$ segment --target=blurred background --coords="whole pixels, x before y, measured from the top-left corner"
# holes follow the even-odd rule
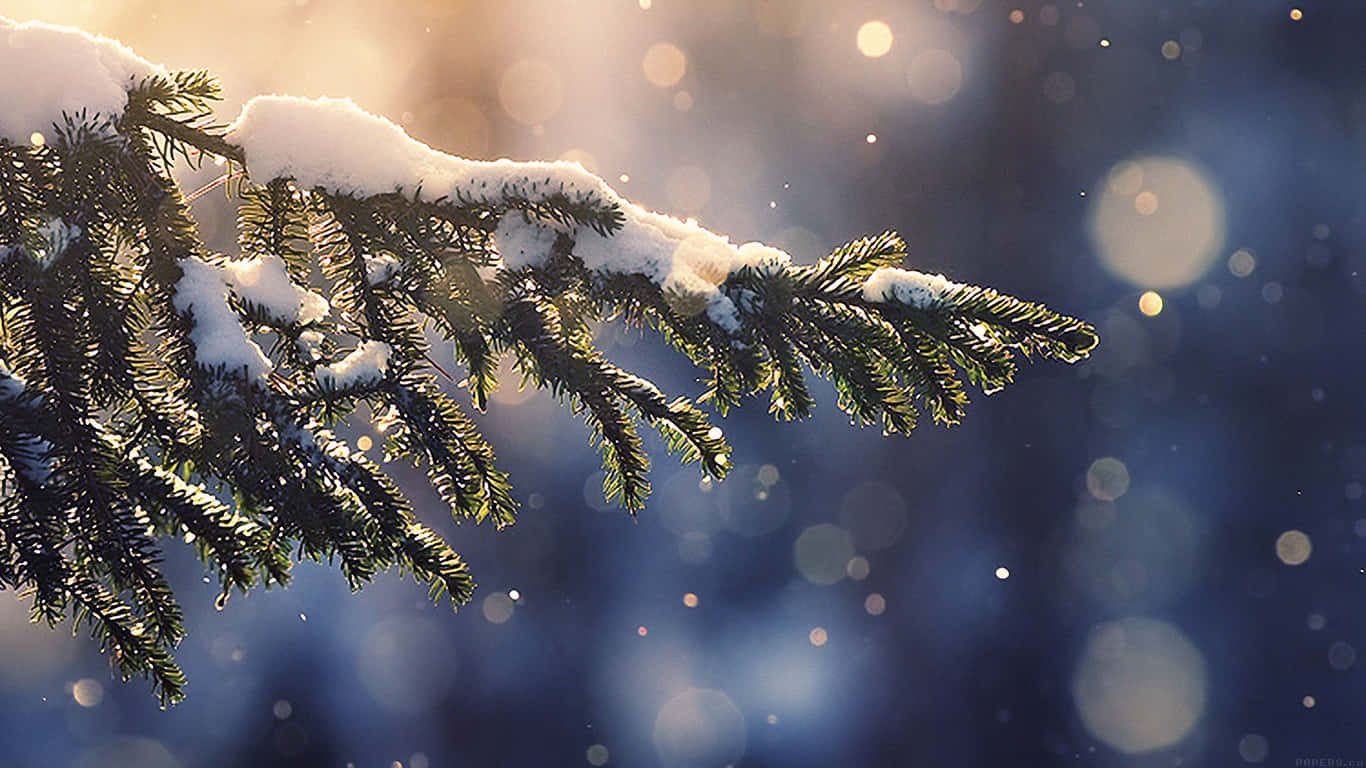
[[[1356,0],[256,0],[0,0],[0,16],[74,24],[118,39],[171,68],[211,68],[223,81],[223,122],[256,93],[349,96],[437,148],[475,158],[576,159],[642,205],[698,220],[738,242],[764,239],[808,263],[844,240],[894,227],[909,238],[912,266],[1044,302],[1097,324],[1103,345],[1084,366],[1032,365],[1003,393],[975,401],[963,426],[894,440],[851,428],[822,384],[820,413],[808,424],[773,424],[758,401],[723,422],[740,466],[726,483],[709,486],[654,445],[656,494],[638,521],[606,505],[584,427],[550,398],[506,384],[481,420],[526,507],[508,532],[453,524],[416,469],[395,469],[425,515],[469,559],[482,588],[458,614],[427,602],[424,588],[390,573],[354,596],[334,569],[304,563],[288,590],[234,597],[221,612],[189,548],[169,544],[168,561],[191,631],[178,656],[191,678],[187,702],[163,713],[142,681],[119,685],[90,641],[28,625],[24,604],[0,594],[0,765],[425,768],[501,766],[1304,765],[1295,760],[1366,761],[1366,688],[1355,660],[1366,631],[1366,430],[1359,390],[1366,367],[1366,56],[1366,5]],[[606,325],[600,339],[610,356],[675,394],[698,395],[696,373],[652,337]],[[210,243],[232,248],[229,201],[210,194],[196,202]],[[346,438],[378,459],[382,437],[361,423]],[[182,179],[191,190],[217,175],[211,167]]]

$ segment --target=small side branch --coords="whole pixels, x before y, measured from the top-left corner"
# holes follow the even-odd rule
[[[199,149],[204,152],[225,158],[245,166],[245,155],[242,149],[221,137],[187,125],[167,116],[145,110],[130,109],[126,117],[135,124],[142,126]]]

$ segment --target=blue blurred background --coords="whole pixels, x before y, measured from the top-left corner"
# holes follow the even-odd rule
[[[633,199],[745,240],[774,242],[808,263],[845,240],[893,227],[909,238],[912,266],[1047,303],[1097,324],[1103,345],[1083,366],[1031,365],[1007,391],[975,401],[963,426],[894,440],[851,428],[822,384],[820,413],[808,424],[773,424],[758,401],[723,422],[741,466],[716,487],[674,464],[654,441],[656,495],[637,521],[602,502],[598,469],[581,424],[547,396],[506,384],[481,420],[527,508],[507,532],[455,525],[414,468],[394,467],[424,514],[467,557],[482,585],[474,603],[454,614],[393,573],[352,596],[335,570],[304,563],[288,590],[234,597],[221,612],[189,548],[168,542],[168,562],[191,632],[177,655],[192,679],[187,702],[163,713],[144,683],[117,684],[90,641],[28,625],[24,604],[0,594],[0,766],[433,766],[1304,765],[1295,760],[1366,761],[1366,706],[1355,647],[1364,646],[1366,437],[1361,404],[1366,253],[1366,5],[1356,0],[478,0],[238,0],[230,4],[133,0],[0,0],[0,15],[73,24],[120,39],[167,67],[213,69],[225,85],[224,121],[253,94],[348,95],[440,149],[480,158],[577,159]],[[609,324],[599,336],[610,357],[674,393],[698,395],[697,374],[655,339]],[[219,194],[196,202],[209,241],[231,249],[231,209]],[[383,437],[359,423],[345,437],[378,459]],[[218,174],[211,167],[182,179],[191,190]]]

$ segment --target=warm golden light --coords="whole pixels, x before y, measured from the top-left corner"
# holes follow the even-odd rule
[[[78,705],[84,708],[96,707],[103,699],[104,693],[102,685],[94,679],[85,678],[76,682],[72,689],[72,697]]]
[[[1164,301],[1159,293],[1152,291],[1146,291],[1140,296],[1138,304],[1140,312],[1145,315],[1150,317],[1158,315],[1162,312],[1164,305]]]
[[[1312,544],[1308,535],[1300,531],[1292,529],[1284,532],[1276,539],[1275,548],[1277,556],[1286,565],[1301,565],[1310,559],[1312,552]]]
[[[823,627],[814,627],[809,634],[809,640],[813,646],[820,647],[826,644],[828,640],[828,633]]]
[[[1290,11],[1290,18],[1294,21],[1298,21],[1303,18],[1303,14],[1302,10],[1298,8],[1295,8]]]
[[[1116,276],[1147,290],[1185,286],[1201,277],[1218,257],[1226,234],[1226,220],[1222,197],[1207,174],[1182,158],[1150,156],[1119,163],[1107,174],[1090,209],[1089,231],[1103,266]]]
[[[871,58],[876,58],[884,56],[891,50],[894,40],[894,34],[887,23],[877,20],[873,20],[864,23],[859,27],[856,40],[859,51],[865,56]]]
[[[651,46],[646,52],[642,61],[642,69],[648,81],[655,86],[663,88],[674,86],[683,78],[687,70],[687,57],[681,49],[670,43],[661,42]]]
[[[45,136],[40,132],[33,132],[30,136],[30,143],[37,148],[45,145]]]
[[[1003,566],[999,567],[995,570],[995,575],[997,579],[1001,580],[1005,580],[1009,578],[1011,574],[1008,568]]]
[[[696,608],[699,604],[699,597],[694,593],[688,592],[683,597],[683,604],[689,608]]]
[[[1075,704],[1084,726],[1096,739],[1126,754],[1137,754],[1164,748],[1181,741],[1191,732],[1205,709],[1207,693],[1204,656],[1176,626],[1147,618],[1131,617],[1098,625],[1090,633],[1073,681],[1072,692]]]

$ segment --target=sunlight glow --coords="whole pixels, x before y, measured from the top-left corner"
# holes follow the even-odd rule
[[[876,58],[884,56],[891,50],[894,40],[894,36],[890,27],[884,21],[873,20],[864,23],[859,28],[857,34],[857,47],[864,56],[871,58]]]

